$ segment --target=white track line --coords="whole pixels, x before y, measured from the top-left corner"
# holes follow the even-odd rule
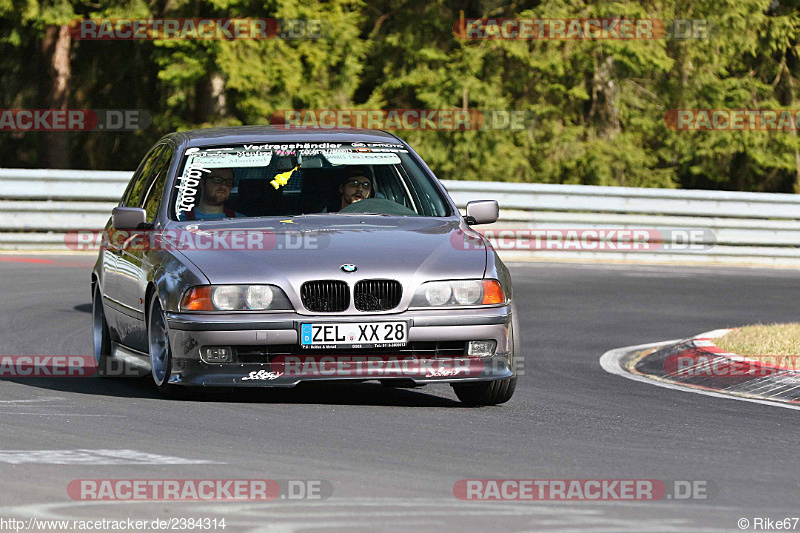
[[[63,400],[66,398],[60,397],[39,397],[41,398],[29,399],[7,400],[0,400],[0,404],[7,404],[30,403],[48,402],[51,401]]]
[[[567,502],[477,502],[457,501],[452,498],[373,498],[337,497],[329,501],[282,502],[268,505],[258,502],[206,502],[198,515],[223,517],[237,531],[252,533],[297,533],[311,530],[320,531],[328,528],[370,530],[405,530],[416,524],[423,524],[425,529],[443,530],[453,517],[498,518],[526,520],[530,525],[519,530],[514,526],[506,527],[510,531],[522,531],[588,533],[681,533],[687,531],[717,533],[731,530],[710,526],[697,526],[688,518],[625,518],[619,515],[623,509],[634,508],[664,511],[686,509],[685,505],[676,501],[640,502],[615,502],[614,506],[584,502],[574,506]],[[76,520],[88,515],[97,520],[99,514],[118,506],[125,508],[127,513],[152,512],[154,502],[127,500],[123,501],[108,501],[43,503],[0,507],[0,516],[28,516],[50,520]],[[195,502],[174,502],[173,517],[191,513]],[[699,512],[710,510],[734,514],[738,512],[735,506],[693,506]],[[147,511],[139,510],[138,506],[149,507]]]
[[[65,450],[0,450],[0,462],[14,464],[68,464],[91,465],[172,465],[222,464],[218,462],[196,459],[191,459],[141,452],[135,450],[81,449],[69,449]]]
[[[607,372],[633,380],[665,388],[720,398],[749,402],[795,410],[800,410],[800,406],[766,400],[737,396],[673,384],[650,378],[642,375],[632,374],[622,368],[620,360],[629,353],[680,342],[682,340],[672,340],[660,342],[620,348],[609,351],[603,354],[599,361],[602,368]]]
[[[92,414],[70,413],[45,413],[25,412],[1,411],[0,409],[0,415],[7,416],[25,415],[26,416],[57,416],[80,417],[108,417],[125,418],[128,416],[126,415]]]

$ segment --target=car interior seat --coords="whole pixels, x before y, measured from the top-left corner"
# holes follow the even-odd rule
[[[265,177],[261,179],[243,179],[239,181],[237,197],[231,203],[231,207],[236,211],[250,217],[269,216],[279,216],[286,213],[282,201],[283,190],[280,188],[276,190],[270,185],[268,180]]]

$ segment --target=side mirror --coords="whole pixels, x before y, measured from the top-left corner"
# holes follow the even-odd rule
[[[499,216],[499,205],[497,201],[493,200],[480,200],[476,201],[467,202],[465,219],[468,225],[485,224],[493,223],[497,221]]]
[[[139,229],[139,226],[146,223],[146,212],[143,208],[123,207],[115,207],[112,212],[112,224],[115,229],[120,230],[132,230]]]

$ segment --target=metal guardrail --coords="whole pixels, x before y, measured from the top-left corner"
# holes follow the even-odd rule
[[[580,230],[645,229],[673,237],[690,232],[702,233],[703,238],[686,247],[672,240],[657,250],[635,251],[552,250],[544,249],[529,251],[518,245],[504,251],[501,241],[496,247],[504,258],[589,259],[603,258],[611,260],[750,264],[780,266],[800,266],[800,195],[697,190],[654,189],[597,186],[443,181],[458,206],[464,206],[467,201],[482,198],[497,199],[501,206],[501,219],[497,224],[479,227],[481,231],[506,229],[521,230]]]
[[[511,230],[509,237],[497,242],[496,247],[506,259],[538,258],[563,259],[599,258],[617,260],[748,263],[770,265],[800,266],[800,195],[734,192],[491,182],[442,181],[461,209],[472,199],[497,199],[501,207],[501,219],[497,223],[475,228],[497,235],[500,230]],[[65,249],[64,234],[67,230],[103,228],[133,172],[23,169],[0,169],[0,249]],[[693,230],[704,236],[687,247],[681,242],[666,241],[658,250],[626,251],[579,249],[530,249],[530,241],[516,235],[545,230],[573,230],[641,229],[661,232],[670,238]]]
[[[113,208],[117,205],[133,172],[27,169],[0,169],[0,249],[10,250],[31,249],[66,250],[64,235],[66,231],[78,229],[103,229]]]

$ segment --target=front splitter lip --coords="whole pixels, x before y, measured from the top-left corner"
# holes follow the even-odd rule
[[[512,377],[516,375],[506,356],[496,356],[483,358],[463,358],[447,360],[448,364],[441,366],[434,366],[433,372],[423,371],[417,373],[380,367],[373,364],[371,368],[363,368],[360,372],[356,369],[332,375],[329,369],[314,372],[296,368],[289,371],[281,365],[259,364],[223,364],[213,365],[193,360],[182,360],[174,365],[169,382],[176,385],[199,387],[293,387],[303,382],[359,382],[375,380],[405,381],[420,385],[435,383],[464,383],[490,381]]]

